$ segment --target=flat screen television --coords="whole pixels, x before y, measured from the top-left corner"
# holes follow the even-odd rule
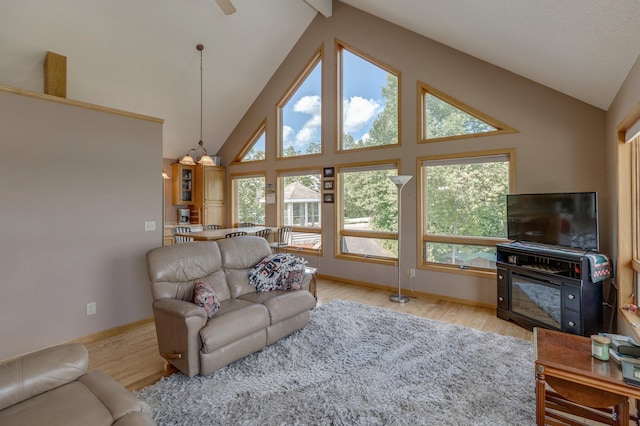
[[[507,194],[507,220],[508,238],[515,241],[537,243],[593,251],[599,251],[598,216],[598,201],[596,192],[575,192],[567,193]]]

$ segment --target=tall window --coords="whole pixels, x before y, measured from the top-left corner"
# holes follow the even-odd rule
[[[305,155],[318,154],[322,153],[322,135],[321,131],[322,99],[322,48],[314,56],[301,75],[277,105],[279,125],[279,132],[278,136],[279,144],[278,157],[292,157]]]
[[[339,237],[337,251],[340,257],[345,257],[357,260],[370,260],[384,262],[393,262],[397,257],[397,187],[389,180],[387,176],[397,175],[397,161],[376,164],[354,165],[339,167],[337,172],[338,186],[337,190],[338,198]]]
[[[234,223],[243,223],[248,222],[258,224],[265,224],[265,177],[262,175],[252,175],[248,176],[232,176],[232,182],[234,199],[233,220]]]
[[[342,101],[339,107],[341,111],[339,149],[344,150],[399,144],[399,72],[377,63],[372,59],[338,42],[337,44],[338,60],[340,64],[340,90]]]
[[[639,292],[640,288],[640,109],[636,106],[618,127],[618,185],[619,189],[618,210],[618,243],[616,281],[618,288],[618,306],[631,303],[638,304],[640,300]],[[629,321],[636,322],[635,314],[628,315],[623,309],[622,317]]]
[[[278,180],[281,193],[279,198],[280,224],[294,227],[291,239],[291,245],[299,249],[317,251],[321,250],[322,246],[321,189],[320,185],[321,175],[319,170],[297,170],[280,172]]]
[[[422,215],[422,266],[436,265],[484,271],[494,270],[496,260],[495,243],[507,241],[506,196],[510,191],[512,171],[511,160],[513,153],[509,151],[494,151],[461,156],[453,155],[421,158],[421,179],[419,192]]]
[[[420,114],[421,142],[431,142],[508,133],[514,133],[514,129],[460,101],[449,96],[419,81],[419,94],[421,103]]]

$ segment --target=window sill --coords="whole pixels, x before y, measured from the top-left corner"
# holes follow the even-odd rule
[[[491,279],[496,280],[496,270],[483,270],[468,268],[461,268],[458,266],[451,265],[425,264],[424,263],[418,268],[425,270],[464,275],[468,275]]]

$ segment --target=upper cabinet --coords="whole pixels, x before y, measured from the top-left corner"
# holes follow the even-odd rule
[[[172,166],[172,205],[188,205],[194,203],[194,168],[197,166],[183,165],[179,163],[174,163]]]

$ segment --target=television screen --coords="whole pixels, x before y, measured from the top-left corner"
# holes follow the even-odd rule
[[[578,192],[572,193],[507,194],[507,218],[508,238],[517,241],[537,243],[594,251],[599,251],[597,196],[597,192]]]

